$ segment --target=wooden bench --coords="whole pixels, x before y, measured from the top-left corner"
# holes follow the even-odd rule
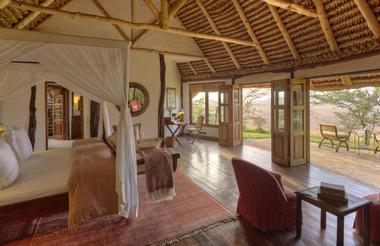
[[[350,137],[351,133],[351,130],[349,133],[339,134],[337,129],[336,125],[322,124],[320,124],[320,131],[322,138],[322,139],[319,144],[319,148],[321,148],[321,146],[324,140],[330,140],[333,149],[334,147],[334,142],[332,141],[337,141],[339,142],[336,148],[336,152],[338,152],[341,145],[343,144],[347,145],[346,146],[347,151],[349,151],[348,141]]]

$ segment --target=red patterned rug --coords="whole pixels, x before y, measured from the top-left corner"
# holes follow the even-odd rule
[[[175,187],[177,195],[172,201],[168,201],[157,203],[151,202],[146,199],[145,175],[139,175],[139,188],[140,202],[139,215],[137,219],[133,221],[124,219],[119,216],[108,216],[94,220],[70,230],[67,229],[67,214],[63,213],[39,219],[26,223],[5,228],[0,228],[0,244],[8,242],[11,245],[70,245],[74,244],[79,245],[142,245],[171,242],[175,242],[202,230],[233,220],[235,216],[232,212],[196,185],[188,178],[178,172],[175,176]]]

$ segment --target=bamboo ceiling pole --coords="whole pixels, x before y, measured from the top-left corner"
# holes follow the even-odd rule
[[[111,17],[109,13],[106,10],[101,4],[98,0],[92,0],[92,1],[97,8],[102,12],[104,16],[109,17]],[[120,35],[124,40],[129,41],[130,41],[130,39],[126,33],[121,29],[119,25],[113,24],[112,24],[115,29]]]
[[[176,14],[179,10],[187,1],[188,0],[177,0],[176,4],[175,2],[174,5],[170,8],[169,15],[169,19],[175,16]]]
[[[256,47],[265,65],[266,64],[270,64],[270,62],[266,54],[253,30],[251,25],[242,8],[238,0],[232,0],[233,3],[242,21],[246,28],[248,33],[252,40],[256,45]]]
[[[213,30],[217,35],[221,35],[215,23],[204,6],[201,0],[196,0],[196,2],[201,10],[203,14],[206,18]],[[240,70],[241,68],[241,67],[238,61],[232,51],[228,44],[226,42],[222,42],[222,44],[233,62],[236,68],[236,69]],[[252,43],[253,45],[253,42]]]
[[[40,13],[41,12],[31,12],[24,18],[20,21],[19,21],[15,27],[18,29],[23,29],[29,24],[35,20]],[[55,1],[53,0],[45,0],[40,6],[47,7]]]
[[[367,24],[369,28],[377,39],[379,39],[380,37],[380,26],[379,22],[376,17],[374,13],[366,0],[354,0],[355,3],[361,13],[365,19]]]
[[[206,64],[212,72],[212,73],[216,73],[216,71],[212,65],[211,64],[209,60],[206,59],[204,60]]]
[[[275,7],[271,5],[268,5],[268,7],[277,24],[277,25],[283,36],[292,54],[295,59],[300,59],[300,57],[298,52],[282,20]]]
[[[169,28],[168,27],[169,17],[169,11],[168,0],[161,0],[161,27],[165,29]]]
[[[64,16],[70,18],[77,20],[84,20],[115,24],[120,26],[123,25],[135,29],[139,29],[144,30],[144,29],[175,34],[184,36],[204,39],[213,40],[236,44],[244,46],[255,46],[254,42],[247,40],[242,40],[221,35],[209,34],[204,33],[200,33],[184,30],[186,29],[172,28],[164,29],[157,25],[146,23],[133,23],[128,21],[115,18],[101,16],[89,14],[78,12],[73,12],[62,10],[49,8],[15,1],[16,0],[9,0],[12,7],[24,9],[54,15]]]
[[[297,4],[282,0],[260,0],[266,3],[277,7],[303,15],[315,18],[318,18],[318,14],[312,10],[307,9]]]
[[[203,60],[208,61],[206,56],[196,55],[182,53],[176,52],[159,50],[147,48],[130,47],[132,48],[129,48],[132,50],[144,52],[151,53],[162,54],[166,55],[180,57],[195,60]]]
[[[159,18],[160,17],[160,13],[156,6],[154,4],[151,0],[144,0],[145,3],[149,9],[156,18]]]
[[[315,7],[316,7],[319,18],[323,33],[325,34],[326,39],[331,51],[335,52],[339,50],[338,46],[333,33],[326,14],[322,0],[313,0]]]
[[[187,63],[189,67],[192,71],[194,75],[197,75],[197,73],[193,66],[192,66],[191,62],[189,62]]]

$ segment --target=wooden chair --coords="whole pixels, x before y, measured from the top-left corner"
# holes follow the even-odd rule
[[[204,116],[199,116],[196,123],[195,127],[186,129],[186,135],[190,143],[194,143],[200,139],[201,135],[206,135],[206,133],[204,132],[202,132],[202,130],[204,122]]]
[[[374,153],[374,157],[378,151],[379,153],[380,151],[380,140],[377,135],[378,134],[374,134],[374,146],[375,144]]]
[[[349,133],[339,134],[337,129],[336,125],[322,124],[320,124],[320,131],[322,138],[322,139],[319,144],[319,148],[321,148],[321,146],[324,140],[328,139],[331,143],[333,149],[334,147],[334,141],[338,141],[339,142],[336,148],[336,152],[338,152],[341,145],[343,144],[347,145],[346,146],[347,151],[349,151],[348,141],[350,137],[351,133],[351,130]]]

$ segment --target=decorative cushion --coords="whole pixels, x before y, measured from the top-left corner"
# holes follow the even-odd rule
[[[7,187],[13,183],[17,178],[19,173],[19,168],[17,160],[10,146],[2,139],[0,139],[0,190],[1,190]]]
[[[21,162],[27,160],[32,155],[33,149],[27,133],[24,129],[20,128],[13,128],[12,131],[11,131],[15,138],[19,150],[21,161],[20,159]]]
[[[6,133],[3,138],[5,138],[4,139],[10,147],[14,153],[15,156],[19,163],[23,161],[23,159],[18,146],[16,139],[15,134],[12,133],[12,131],[10,131]]]

